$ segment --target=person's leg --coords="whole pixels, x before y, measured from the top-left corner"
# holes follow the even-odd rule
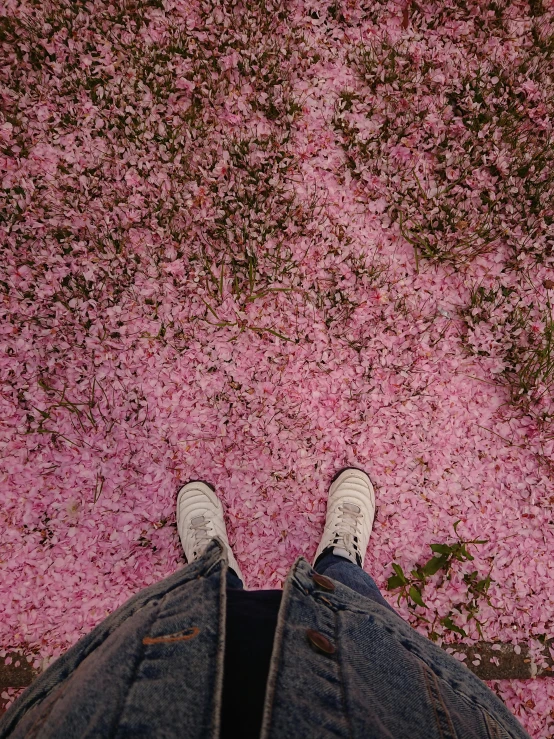
[[[328,549],[320,555],[314,565],[314,569],[319,573],[337,581],[348,587],[363,596],[371,599],[395,613],[394,609],[384,598],[374,580],[362,568],[345,558],[334,554],[332,549]]]
[[[340,582],[365,597],[370,598],[394,612],[393,608],[386,602],[374,581],[362,568],[375,516],[375,492],[369,476],[361,469],[350,467],[338,471],[331,482],[328,499],[326,520],[323,534],[315,556],[314,567],[316,571]]]

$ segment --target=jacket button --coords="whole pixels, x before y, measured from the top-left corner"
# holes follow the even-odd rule
[[[315,572],[312,576],[315,583],[325,590],[331,591],[335,591],[335,585],[331,579]]]
[[[306,633],[309,640],[316,648],[323,652],[327,654],[334,654],[336,651],[336,647],[324,636],[318,632],[309,628]]]

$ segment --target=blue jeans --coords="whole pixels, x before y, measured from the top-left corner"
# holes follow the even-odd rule
[[[319,559],[314,568],[317,572],[341,583],[352,590],[384,606],[395,614],[396,612],[384,598],[374,580],[361,568],[344,557],[337,556],[332,553],[327,553]],[[234,571],[229,567],[227,578],[227,587],[234,589],[243,589],[243,584]]]

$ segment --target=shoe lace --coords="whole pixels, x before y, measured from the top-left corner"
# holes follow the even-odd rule
[[[345,549],[350,550],[354,548],[357,552],[358,548],[357,540],[360,536],[360,529],[362,514],[360,507],[350,503],[345,502],[339,509],[339,518],[340,522],[335,529],[335,545],[338,546],[342,545]]]
[[[204,549],[213,537],[213,534],[211,530],[210,520],[204,516],[197,516],[191,519],[191,524],[190,524],[194,538],[195,544],[195,554]]]

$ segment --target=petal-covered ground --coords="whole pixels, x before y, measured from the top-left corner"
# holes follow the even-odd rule
[[[175,523],[175,497],[180,483],[199,478],[213,483],[224,502],[230,539],[250,588],[279,587],[297,556],[313,557],[322,530],[328,484],[336,469],[350,464],[365,469],[375,482],[378,511],[365,565],[389,600],[419,631],[442,643],[479,640],[537,644],[554,636],[551,563],[554,555],[551,400],[554,334],[548,297],[554,286],[552,214],[553,13],[552,2],[298,2],[284,11],[281,3],[162,0],[88,3],[63,0],[20,3],[9,0],[1,10],[1,218],[0,428],[1,556],[0,643],[40,664],[60,654],[139,589],[169,574],[184,563]],[[554,680],[491,684],[535,739],[554,736]],[[474,559],[452,557],[421,582],[408,573],[457,542],[478,541],[465,547]],[[385,590],[394,563],[415,588]]]

